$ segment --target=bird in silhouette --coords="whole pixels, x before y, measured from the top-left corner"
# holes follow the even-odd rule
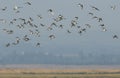
[[[53,30],[53,29],[50,25],[47,29],[48,31]]]
[[[93,16],[94,14],[91,12],[88,13],[88,14]]]
[[[16,42],[15,42],[11,44],[15,45],[19,44],[20,40],[20,38],[18,37],[16,37]]]
[[[8,34],[13,34],[14,31],[12,30],[4,29],[2,30]]]
[[[13,9],[14,10],[16,11],[17,10],[21,8],[22,8],[24,7],[20,7],[16,5],[15,5]]]
[[[98,18],[98,22],[100,22],[104,20],[102,18]]]
[[[8,21],[4,19],[0,19],[0,22],[5,23]]]
[[[113,39],[118,39],[118,36],[117,35],[113,35]]]
[[[6,47],[9,47],[10,45],[10,43],[8,43],[7,42]]]
[[[102,27],[106,26],[104,24],[100,24],[101,28]]]
[[[86,32],[86,28],[83,28],[80,30]]]
[[[27,35],[25,35],[23,39],[25,41],[29,41],[30,39],[30,37],[29,39]]]
[[[36,47],[40,47],[40,43],[38,42],[36,45]]]
[[[2,11],[4,11],[8,8],[7,7],[6,5],[3,9],[2,7]]]
[[[29,26],[33,27],[33,23],[29,20],[28,19],[27,24],[29,24]]]
[[[49,9],[48,12],[52,15],[54,15],[54,13],[52,9]]]
[[[32,21],[33,21],[33,18],[29,17],[29,20]]]
[[[114,10],[116,9],[116,6],[114,5],[110,7],[113,11]]]
[[[40,15],[38,15],[36,16],[40,19],[44,18]]]
[[[49,35],[49,37],[51,40],[55,38],[55,35]]]
[[[77,21],[76,20],[72,20],[71,23],[71,27],[75,27],[77,25]]]
[[[81,28],[81,26],[77,26],[77,28]]]
[[[97,18],[99,17],[96,16],[92,17],[92,19],[99,19]]]
[[[29,31],[32,36],[34,33],[30,28]]]
[[[102,31],[106,32],[108,30],[104,27],[102,27]]]
[[[32,4],[29,2],[25,2],[25,4],[30,5]]]
[[[71,31],[69,30],[66,31],[69,33],[71,33]]]
[[[63,29],[63,25],[61,25],[63,24],[59,25],[59,28]]]
[[[83,4],[79,3],[78,6],[82,8],[80,9],[83,9]]]
[[[54,21],[50,26],[54,26],[57,27],[57,25]]]
[[[23,18],[20,18],[18,19],[24,22],[25,22],[27,21]]]
[[[85,24],[87,28],[91,28],[91,25],[89,24]]]
[[[82,30],[80,30],[77,32],[81,35],[82,34]]]
[[[66,18],[63,17],[65,16],[60,15],[59,14],[57,18],[54,18],[54,21],[58,22]]]
[[[76,20],[78,20],[80,18],[76,16],[75,19]]]
[[[33,27],[37,28],[39,27],[35,24],[34,23]]]
[[[90,6],[95,10],[100,11],[97,7],[93,6]]]
[[[44,27],[45,25],[41,23],[40,26]]]

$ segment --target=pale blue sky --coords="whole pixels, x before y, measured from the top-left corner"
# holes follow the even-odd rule
[[[101,51],[110,53],[109,52],[109,51],[113,52],[117,52],[120,51],[120,39],[114,39],[111,37],[115,34],[117,34],[119,38],[120,36],[120,21],[119,23],[120,17],[120,9],[119,11],[120,5],[120,1],[118,0],[51,0],[53,1],[49,0],[0,0],[0,8],[7,6],[8,7],[6,11],[2,12],[1,10],[0,13],[0,19],[6,19],[8,23],[11,19],[21,17],[28,18],[29,16],[33,17],[36,21],[34,22],[37,24],[42,23],[48,26],[49,25],[54,21],[52,19],[53,17],[47,13],[48,9],[53,9],[53,10],[55,13],[55,17],[60,14],[61,14],[67,19],[59,23],[64,25],[64,29],[56,29],[52,31],[47,31],[46,28],[43,28],[39,29],[41,34],[41,36],[40,38],[32,37],[31,35],[31,40],[28,42],[21,41],[17,46],[11,46],[7,48],[6,49],[5,44],[9,42],[14,41],[16,36],[22,37],[24,35],[29,34],[27,31],[27,29],[20,30],[14,26],[10,26],[7,24],[0,23],[0,53],[4,55],[5,54],[13,52],[37,52],[56,53],[70,53],[79,52],[82,50],[85,52],[101,52]],[[83,26],[88,23],[91,25],[93,26],[85,32],[87,33],[83,33],[81,36],[77,33],[77,29],[73,28],[69,28],[71,27],[69,26],[71,21],[75,16],[79,16],[78,25]],[[103,22],[99,23],[91,17],[88,13],[89,12],[93,12],[96,16],[101,17],[103,18]],[[10,35],[7,34],[2,31],[3,28],[10,29],[14,29],[14,34]],[[16,5],[22,7],[19,14],[15,14],[13,10],[13,7]],[[103,23],[105,24],[108,31],[106,32],[102,32],[100,27],[98,25],[100,24]],[[56,38],[52,40],[51,40],[47,37],[51,34],[55,34]],[[80,3],[84,5],[84,9],[82,10],[76,5],[79,3]],[[100,11],[99,12],[94,10],[90,7],[91,5],[96,7],[100,9]],[[39,21],[36,15],[38,15],[38,14],[42,15],[43,19]],[[39,42],[41,43],[41,47],[35,47],[35,43],[37,42]],[[33,4],[31,6],[23,4],[28,1],[29,1]],[[65,31],[68,29],[69,29],[73,32],[70,34],[69,34]],[[113,6],[116,5],[116,9],[114,10],[111,9],[110,6]]]

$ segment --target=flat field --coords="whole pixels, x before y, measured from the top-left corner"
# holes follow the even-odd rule
[[[57,69],[51,68],[53,69],[38,68],[28,68],[30,69],[26,68],[28,69],[22,68],[0,68],[0,78],[120,78],[120,70],[118,69]]]
[[[73,70],[75,69],[63,69],[65,70],[57,69],[58,70],[54,69],[0,69],[0,78],[120,78],[120,70],[85,70],[81,69],[83,70],[78,69],[77,71],[77,69]]]

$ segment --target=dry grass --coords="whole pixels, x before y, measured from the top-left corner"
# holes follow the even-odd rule
[[[0,78],[120,78],[120,70],[116,69],[98,69],[94,70],[96,69],[92,70],[82,69],[83,70],[77,69],[12,69],[9,68],[5,69],[0,69]]]
[[[81,72],[90,73],[94,73],[101,72],[99,73],[104,72],[110,73],[114,72],[112,73],[116,72],[120,72],[120,70],[118,69],[21,69],[23,68],[19,69],[20,68],[16,69],[14,69],[10,68],[12,69],[8,68],[3,68],[5,69],[0,69],[0,74],[5,73],[16,73],[17,74],[25,72],[26,73],[31,73],[29,72],[38,73],[83,73]]]

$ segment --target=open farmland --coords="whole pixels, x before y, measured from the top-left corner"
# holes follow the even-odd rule
[[[54,69],[52,68],[53,69],[45,68],[47,69],[43,68],[38,68],[40,69],[34,68],[29,69],[23,68],[1,68],[0,71],[0,78],[120,78],[120,70],[118,69]]]

